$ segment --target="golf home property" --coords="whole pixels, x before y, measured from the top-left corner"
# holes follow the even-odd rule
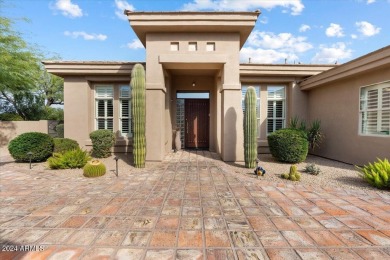
[[[271,64],[239,63],[239,53],[258,20],[260,12],[138,12],[124,11],[132,28],[146,49],[146,62],[141,62],[146,69],[146,161],[161,161],[174,147],[176,131],[180,131],[182,148],[208,149],[219,154],[223,161],[244,161],[243,134],[243,98],[248,87],[252,85],[256,89],[257,101],[258,153],[269,153],[267,135],[277,130],[288,126],[290,120],[297,117],[308,122],[319,119],[326,138],[319,148],[311,152],[317,155],[352,164],[362,165],[377,158],[390,157],[390,46],[375,51],[341,65],[301,64]],[[96,129],[109,129],[115,132],[117,139],[114,149],[118,152],[132,151],[130,77],[133,66],[140,62],[76,61],[43,61],[48,72],[64,78],[64,106],[65,137],[76,140],[84,148],[92,146],[88,134]]]

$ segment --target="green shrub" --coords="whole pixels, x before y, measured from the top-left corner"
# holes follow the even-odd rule
[[[44,161],[52,155],[54,145],[53,138],[47,134],[36,132],[30,132],[19,135],[15,139],[11,140],[8,146],[8,149],[12,157],[17,161],[27,162],[30,160],[30,156],[26,153],[32,152],[31,161],[36,162],[40,162]]]
[[[83,175],[86,177],[98,177],[104,175],[106,172],[106,168],[104,164],[98,160],[92,160],[85,165],[83,169]]]
[[[1,114],[0,115],[0,121],[23,121],[23,119],[19,114],[13,113],[3,113]]]
[[[91,159],[87,151],[84,151],[79,148],[74,150],[68,151],[64,153],[54,153],[53,156],[48,159],[48,165],[50,169],[66,169],[81,168],[85,166],[87,162]]]
[[[305,169],[303,170],[306,172],[313,175],[318,175],[320,172],[321,174],[321,172],[320,168],[313,163],[306,165]]]
[[[390,164],[388,160],[386,159],[382,160],[378,158],[378,161],[373,163],[373,164],[370,163],[362,168],[356,166],[357,168],[360,172],[360,176],[365,180],[371,185],[381,189],[389,189],[390,187]]]
[[[271,153],[273,157],[282,162],[295,163],[301,162],[305,160],[307,156],[308,150],[308,144],[307,135],[304,131],[295,129],[280,129],[268,135],[268,142]]]
[[[307,139],[309,143],[309,147],[313,150],[317,147],[318,148],[322,142],[325,136],[324,135],[321,130],[321,124],[320,120],[314,120],[310,125],[308,129],[304,120],[299,119],[299,117],[295,116],[296,117],[292,117],[289,123],[289,128],[292,129],[301,130],[307,133]]]
[[[64,138],[64,124],[58,124],[55,128],[55,129],[57,133],[58,138]]]
[[[115,136],[113,132],[110,130],[97,130],[90,133],[90,137],[92,142],[92,156],[96,158],[106,158],[110,156],[111,154],[111,148],[114,144],[115,140]]]
[[[289,173],[285,173],[281,175],[282,178],[287,179],[293,181],[300,181],[301,175],[297,170],[297,166],[296,165],[292,165],[290,168],[290,169]]]
[[[78,149],[79,147],[79,145],[77,141],[71,139],[65,138],[54,138],[54,153],[63,153],[72,150]]]

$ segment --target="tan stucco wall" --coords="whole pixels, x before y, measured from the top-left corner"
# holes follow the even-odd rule
[[[94,118],[94,114],[92,114],[93,108],[94,97],[92,94],[91,86],[85,78],[86,77],[74,77],[70,78],[64,78],[64,103],[66,104],[64,107],[64,136],[75,140],[79,143],[80,147],[85,148],[88,143],[89,135],[90,131],[92,128],[91,124]]]
[[[0,157],[9,153],[7,148],[10,141],[19,135],[24,133],[31,132],[35,132],[48,133],[49,121],[45,120],[38,121],[0,121]]]
[[[380,137],[364,136],[359,134],[359,110],[360,88],[364,86],[390,80],[390,67],[365,73],[361,73],[343,80],[336,81],[332,83],[313,89],[308,92],[308,116],[310,120],[321,119],[321,126],[325,135],[325,139],[320,149],[314,151],[314,154],[341,161],[353,164],[362,165],[374,161],[377,157],[382,158],[386,157],[390,159],[390,137]]]
[[[218,132],[218,122],[225,122],[223,128],[230,129],[234,126],[237,130],[237,136],[242,136],[242,125],[240,118],[226,117],[227,110],[233,108],[237,110],[241,108],[241,100],[239,92],[237,96],[230,94],[231,98],[218,106],[218,95],[230,96],[223,91],[230,93],[242,91],[239,79],[239,59],[240,37],[239,33],[147,33],[146,38],[146,61],[147,65],[146,78],[147,97],[152,103],[147,103],[147,130],[146,136],[147,140],[147,160],[162,160],[166,153],[172,149],[172,134],[175,127],[175,103],[176,91],[187,90],[195,79],[198,90],[206,90],[210,92],[210,106],[212,118],[210,122],[210,150],[221,151],[223,159],[227,161],[243,160],[241,145],[234,144],[234,152],[232,150],[230,133],[225,131]],[[215,42],[215,51],[211,52],[206,51],[207,42]],[[179,51],[171,51],[171,42],[179,42]],[[190,42],[197,42],[197,50],[191,52],[188,48]],[[220,84],[222,93],[216,92],[219,86],[215,84],[217,76],[221,77]],[[160,111],[166,112],[160,115]],[[217,109],[221,109],[220,114]]]

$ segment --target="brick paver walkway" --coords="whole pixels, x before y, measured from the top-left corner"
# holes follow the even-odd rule
[[[13,170],[4,165],[0,168],[0,235],[2,246],[1,259],[92,259],[97,256],[115,259],[390,259],[390,193],[365,192],[334,189],[313,189],[301,186],[269,183],[229,171],[229,166],[218,160],[208,151],[172,153],[164,163],[149,164],[146,169],[129,168],[128,172],[121,173],[118,178],[111,172],[100,178],[88,179],[81,176],[56,174],[51,171],[37,172],[26,170]]]

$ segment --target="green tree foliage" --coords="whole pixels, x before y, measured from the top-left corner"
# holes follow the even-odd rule
[[[41,63],[43,56],[38,49],[24,40],[21,34],[13,29],[14,22],[10,19],[0,14],[0,108],[0,114],[5,113],[16,113],[21,116],[24,120],[37,120],[45,118],[47,113],[45,106],[62,103],[63,97],[63,80],[46,72]],[[0,9],[4,9],[4,2],[0,0]]]

